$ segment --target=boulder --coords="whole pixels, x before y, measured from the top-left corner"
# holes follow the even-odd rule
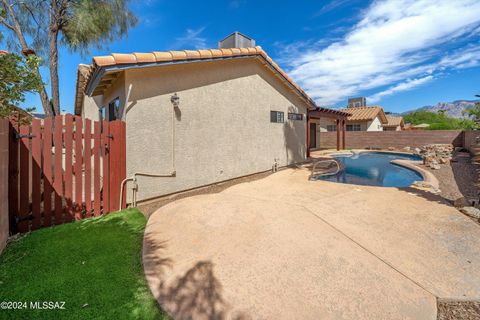
[[[453,201],[453,205],[458,208],[467,207],[469,207],[471,204],[464,196]]]

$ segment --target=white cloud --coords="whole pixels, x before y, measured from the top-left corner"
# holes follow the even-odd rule
[[[290,75],[321,105],[329,105],[343,100],[364,90],[373,89],[394,84],[402,81],[410,84],[403,91],[410,89],[425,82],[405,79],[425,79],[437,71],[471,65],[477,51],[467,54],[457,53],[451,56],[445,55],[441,46],[454,44],[471,35],[480,26],[480,0],[385,0],[373,2],[363,13],[360,20],[342,39],[327,46],[317,43],[308,50],[286,52],[282,60],[289,68]]]
[[[430,75],[425,77],[414,79],[409,79],[405,81],[395,85],[391,87],[386,90],[379,92],[371,96],[367,97],[367,101],[371,103],[375,103],[381,100],[383,97],[391,95],[399,92],[406,91],[423,84],[430,81],[435,77]]]
[[[172,45],[173,49],[183,50],[188,49],[204,49],[208,47],[206,38],[201,35],[205,29],[205,26],[197,29],[187,29],[184,35],[176,38],[174,44]]]

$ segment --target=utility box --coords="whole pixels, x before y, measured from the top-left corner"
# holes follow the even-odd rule
[[[255,40],[241,33],[236,31],[225,38],[223,40],[219,41],[218,46],[220,49],[235,48],[240,48],[255,47]]]
[[[364,97],[359,97],[355,98],[349,98],[348,101],[348,108],[359,107],[366,107],[366,98]]]

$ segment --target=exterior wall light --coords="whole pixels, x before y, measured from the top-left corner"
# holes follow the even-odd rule
[[[170,100],[172,104],[175,107],[173,108],[178,108],[179,106],[179,101],[180,99],[176,92],[175,94],[172,95]]]

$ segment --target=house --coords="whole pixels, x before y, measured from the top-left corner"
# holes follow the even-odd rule
[[[383,125],[387,124],[388,122],[386,115],[382,107],[378,106],[370,106],[366,107],[351,107],[338,110],[349,114],[346,120],[346,131],[383,131]],[[333,131],[337,131],[337,124],[333,119],[323,118],[318,122],[320,127],[320,132]]]
[[[94,120],[104,119],[108,121],[120,119],[126,122],[127,178],[140,172],[153,176],[138,178],[136,199],[140,201],[219,182],[305,161],[308,149],[307,112],[316,108],[315,102],[258,46],[252,47],[123,54],[94,57],[92,65],[79,65],[77,75],[75,106],[75,114]],[[325,108],[324,113],[336,112]],[[232,37],[243,36],[237,32]]]
[[[387,123],[382,125],[383,127],[383,131],[399,131],[403,130],[405,126],[404,122],[403,117],[399,116],[393,116],[389,114],[386,115],[387,121]]]

